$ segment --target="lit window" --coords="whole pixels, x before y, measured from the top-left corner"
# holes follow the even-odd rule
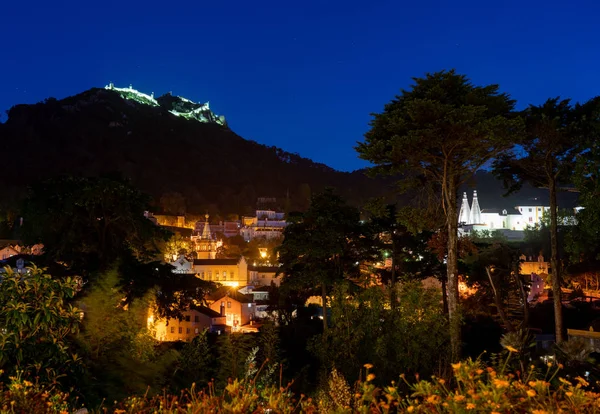
[[[225,302],[223,300],[221,303],[222,308],[223,307],[225,306]]]
[[[231,308],[232,304],[231,301],[228,301],[227,304],[227,308]]]
[[[233,280],[234,278],[234,272],[232,272],[234,271],[230,272],[230,279]]]
[[[195,328],[195,334],[198,334],[199,332],[199,328]]]
[[[202,279],[205,279],[205,272],[202,272],[201,275]]]
[[[250,303],[248,303],[248,308],[251,308],[252,304]]]

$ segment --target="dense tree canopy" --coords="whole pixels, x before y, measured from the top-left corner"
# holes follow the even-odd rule
[[[504,154],[493,163],[496,174],[504,179],[510,191],[518,190],[525,182],[529,182],[535,186],[548,188],[550,200],[550,226],[552,281],[556,327],[556,340],[560,343],[563,339],[561,283],[561,264],[558,254],[558,212],[557,193],[559,185],[570,181],[577,157],[581,150],[582,138],[582,121],[578,109],[573,107],[568,100],[553,98],[538,106],[531,105],[523,113],[526,125],[526,134],[523,141],[519,142],[526,156],[516,157],[510,153]]]
[[[131,255],[142,261],[154,260],[159,253],[158,243],[168,239],[169,233],[154,224],[143,215],[148,210],[149,198],[124,180],[110,177],[62,177],[45,181],[32,186],[23,208],[23,218],[22,237],[25,244],[43,243],[47,255],[74,267],[88,272],[111,265],[116,260],[124,256]]]
[[[365,239],[372,239],[370,235],[366,234],[367,226],[361,225],[359,211],[347,205],[341,197],[335,194],[330,188],[312,197],[310,207],[299,222],[290,224],[285,230],[283,244],[278,248],[281,265],[279,272],[283,275],[283,287],[311,292],[320,286],[324,309],[324,328],[327,329],[327,318],[325,310],[327,291],[331,286],[345,278],[357,279],[360,275],[359,263],[368,253],[369,243],[365,243]]]

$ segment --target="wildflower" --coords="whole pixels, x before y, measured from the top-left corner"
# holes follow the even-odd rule
[[[532,414],[548,414],[548,412],[544,410],[537,410],[537,409],[532,411]]]
[[[580,385],[585,386],[589,386],[589,384],[585,379],[580,376],[578,376],[575,378],[579,383]]]
[[[536,395],[536,394],[535,390],[527,390],[526,392],[529,397],[535,397]]]
[[[373,381],[375,379],[376,375],[371,373],[367,375],[366,380],[368,382]]]
[[[445,380],[440,378],[439,380],[438,378],[438,382],[443,385],[444,383],[445,385]]]
[[[511,346],[506,346],[506,348],[509,352],[518,353],[519,351],[515,348]]]
[[[563,369],[564,368],[563,364],[560,364],[559,362],[558,367],[559,369]]]
[[[559,381],[564,384],[567,385],[572,386],[572,383],[561,377],[559,377]]]
[[[502,388],[507,387],[511,384],[508,381],[499,379],[495,379],[494,378],[493,383],[497,388]]]
[[[571,392],[567,392],[564,394],[568,397],[570,397],[574,394]]]
[[[414,406],[410,405],[412,406],[408,406],[407,408],[407,412],[410,413],[414,411]]]
[[[460,369],[461,365],[461,363],[459,362],[455,364],[451,364],[452,368],[455,370],[456,370]]]
[[[32,382],[25,380],[24,379],[23,383],[26,387],[30,387],[34,384]]]
[[[484,371],[481,369],[477,369],[476,372],[477,375],[481,375]]]
[[[373,365],[369,363],[365,363],[367,364],[364,364],[364,367],[367,369],[372,369],[373,367]]]
[[[463,395],[458,394],[454,396],[454,401],[459,402],[464,401],[466,397]]]
[[[476,407],[475,404],[471,403],[468,403],[466,406],[467,409],[470,410],[475,408]]]
[[[553,363],[552,365],[552,362],[548,362],[547,365],[548,367],[552,367]]]
[[[429,403],[434,404],[440,403],[439,402],[441,399],[442,398],[437,395],[431,395],[425,400]]]

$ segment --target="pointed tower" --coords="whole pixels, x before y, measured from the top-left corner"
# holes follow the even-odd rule
[[[201,237],[202,240],[211,240],[212,238],[212,236],[208,219],[209,219],[209,215],[207,214],[206,213],[205,218],[206,219],[205,223]]]
[[[202,232],[199,236],[192,237],[192,239],[195,243],[196,250],[196,254],[198,259],[215,259],[217,250],[223,244],[221,240],[217,240],[212,234],[208,220],[209,216],[207,213],[205,217],[206,219]]]
[[[466,192],[464,192],[462,202],[458,219],[459,224],[463,223],[464,224],[471,224],[470,219],[470,209]]]
[[[477,195],[477,191],[475,190],[473,194],[473,198],[472,205],[470,212],[470,224],[481,224],[481,210],[478,201]]]

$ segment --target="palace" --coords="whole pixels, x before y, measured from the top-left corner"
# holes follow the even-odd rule
[[[498,231],[502,232],[506,237],[518,239],[524,237],[523,231],[528,227],[532,227],[541,224],[543,215],[550,211],[550,207],[535,199],[531,202],[523,203],[512,208],[487,208],[481,209],[478,198],[477,191],[474,191],[471,204],[469,204],[467,193],[464,192],[458,217],[459,229],[459,234],[468,234],[474,231],[487,231],[491,232]],[[578,209],[579,208],[573,208],[573,217]],[[564,224],[569,224],[569,220]]]

